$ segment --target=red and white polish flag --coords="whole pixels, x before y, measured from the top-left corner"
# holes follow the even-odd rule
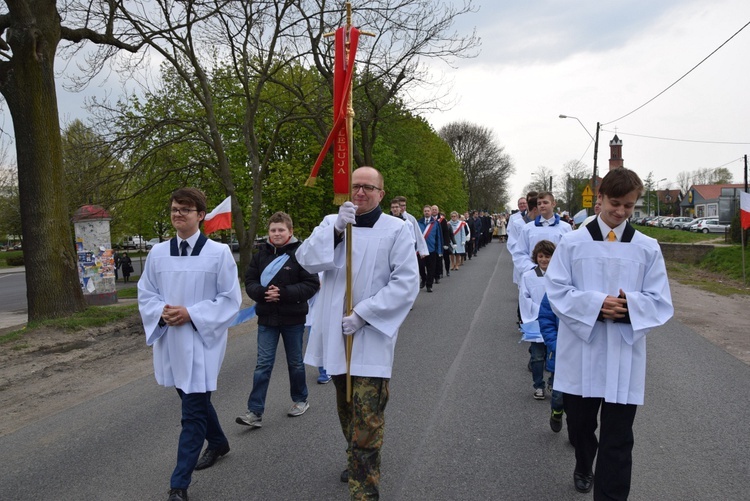
[[[231,229],[232,220],[231,207],[231,195],[221,202],[216,208],[206,215],[204,222],[204,234],[207,235],[215,231],[223,229]]]
[[[740,221],[742,229],[746,229],[750,228],[750,193],[740,192]]]

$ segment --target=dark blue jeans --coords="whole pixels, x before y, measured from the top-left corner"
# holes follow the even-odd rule
[[[546,358],[546,345],[543,343],[531,342],[529,348],[531,372],[532,370],[533,385],[535,389],[544,388],[544,369]]]
[[[263,415],[268,387],[275,360],[279,337],[283,340],[286,355],[290,384],[290,395],[293,402],[307,401],[308,391],[306,384],[306,375],[303,360],[303,342],[304,324],[288,326],[270,326],[258,325],[258,357],[253,379],[253,387],[248,399],[248,410],[259,415]]]
[[[198,460],[205,440],[207,440],[209,449],[221,448],[228,441],[219,423],[217,415],[210,399],[212,393],[184,393],[181,389],[176,389],[182,401],[182,429],[179,439],[177,462],[170,481],[170,488],[187,489],[190,485],[192,473]]]

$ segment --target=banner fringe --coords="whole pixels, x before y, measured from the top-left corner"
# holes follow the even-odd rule
[[[309,176],[305,183],[305,186],[309,187],[313,187],[315,184],[317,178],[315,177]]]
[[[348,195],[346,194],[334,194],[333,204],[337,205],[341,205],[348,200]]]

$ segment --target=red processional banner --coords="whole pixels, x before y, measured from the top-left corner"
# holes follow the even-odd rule
[[[334,184],[334,203],[340,204],[349,199],[350,194],[349,177],[350,161],[349,142],[348,131],[346,126],[349,96],[354,69],[354,64],[359,36],[359,30],[353,27],[349,27],[349,52],[347,58],[346,45],[346,28],[336,29],[335,38],[334,73],[333,92],[334,124],[316,161],[306,185],[310,186],[314,185],[319,169],[329,150],[334,146],[333,176]]]

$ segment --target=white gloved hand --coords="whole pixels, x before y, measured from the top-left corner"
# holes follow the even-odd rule
[[[342,320],[342,326],[344,335],[352,335],[358,330],[364,326],[366,322],[357,313],[353,311],[350,316],[344,316]]]
[[[352,202],[348,201],[342,204],[339,209],[338,215],[334,225],[335,230],[339,233],[343,233],[346,229],[346,225],[350,223],[355,225],[356,219],[355,219],[357,207]]]

